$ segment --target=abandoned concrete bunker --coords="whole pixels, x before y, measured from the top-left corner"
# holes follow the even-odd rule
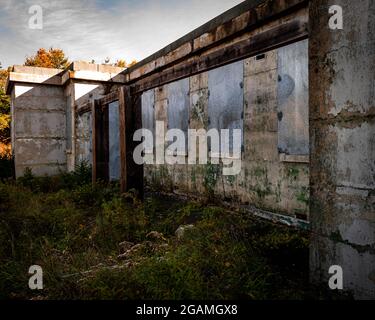
[[[344,287],[359,298],[375,298],[375,139],[374,100],[375,43],[374,39],[375,7],[371,1],[336,0],[335,4],[341,5],[345,12],[345,29],[331,31],[328,25],[330,0],[244,1],[244,2],[128,69],[76,61],[65,70],[14,66],[9,78],[7,90],[11,98],[12,122],[12,144],[17,178],[28,168],[36,175],[53,175],[63,171],[72,171],[81,161],[87,161],[93,167],[93,180],[119,180],[123,190],[153,188],[174,194],[214,198],[264,218],[285,223],[294,227],[311,229],[310,269],[311,281],[328,282],[330,266],[339,265],[344,269]],[[133,150],[139,143],[132,140],[135,131],[144,127],[154,133],[156,121],[163,121],[166,129],[181,129],[186,135],[189,129],[241,129],[242,135],[240,174],[233,176],[224,176],[219,165],[160,164],[139,166],[134,163]]]

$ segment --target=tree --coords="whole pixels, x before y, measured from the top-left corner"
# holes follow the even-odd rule
[[[125,60],[121,59],[116,62],[115,66],[123,68],[128,68],[136,64],[137,62],[136,60],[132,60],[132,61],[129,65]]]
[[[10,141],[10,98],[6,95],[5,90],[6,80],[8,76],[8,71],[6,70],[1,69],[1,63],[0,65],[0,143],[3,143],[8,144]]]
[[[43,49],[45,48],[40,48],[34,56],[27,57],[24,65],[27,66],[40,67],[60,69],[65,69],[69,64],[68,58],[66,57],[64,52],[60,49],[55,49],[51,47],[49,50]]]
[[[127,66],[127,64],[125,60],[120,59],[120,60],[117,61],[115,65],[115,66],[123,68],[126,68]]]
[[[129,68],[135,65],[136,63],[137,65],[137,61],[136,60],[132,60],[130,64],[129,63],[127,67]]]

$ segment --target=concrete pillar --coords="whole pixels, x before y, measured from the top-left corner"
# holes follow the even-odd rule
[[[356,299],[375,299],[375,117],[375,0],[315,0],[310,2],[310,47],[309,51],[310,75],[310,125],[311,147],[311,218],[313,234],[311,248],[311,279],[316,282],[325,282],[328,288],[329,267],[336,264],[343,268],[344,289],[352,292]],[[343,10],[343,30],[330,30],[329,25],[329,8],[333,5],[340,5]]]

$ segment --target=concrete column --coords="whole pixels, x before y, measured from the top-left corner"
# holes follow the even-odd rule
[[[310,74],[310,125],[311,147],[311,218],[313,234],[311,248],[311,279],[316,282],[325,282],[328,288],[329,267],[336,264],[343,268],[344,289],[352,292],[355,298],[364,299],[375,298],[375,107],[375,0],[315,0],[310,2],[310,47],[309,52]],[[333,30],[329,29],[329,7],[337,4],[343,8],[343,30]]]

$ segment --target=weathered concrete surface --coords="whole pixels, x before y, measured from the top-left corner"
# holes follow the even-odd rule
[[[311,219],[314,236],[311,245],[311,279],[316,282],[326,282],[329,276],[328,271],[330,266],[339,264],[344,270],[344,289],[352,292],[356,298],[375,298],[375,117],[374,93],[375,83],[375,2],[370,0],[351,1],[347,0],[317,0],[310,4],[310,104],[311,168]],[[344,23],[344,30],[330,30],[328,26],[328,9],[330,5],[339,5],[343,7]]]
[[[91,137],[92,131],[91,112],[81,115],[77,115],[76,110],[85,105],[90,105],[93,101],[101,98],[106,95],[119,89],[120,85],[112,83],[82,80],[72,79],[65,89],[71,91],[71,97],[70,99],[71,105],[67,110],[75,110],[70,114],[71,118],[70,122],[72,126],[71,132],[72,136],[72,148],[70,156],[68,158],[68,171],[72,171],[82,160],[92,164],[92,141]],[[94,70],[100,67],[96,65],[86,64],[80,63],[80,69],[87,65]],[[121,68],[117,68],[117,72],[121,70]],[[67,122],[69,122],[69,118],[67,118]],[[95,71],[89,71],[93,73]]]
[[[194,67],[205,65],[199,60],[217,56],[223,50],[231,51],[244,40],[254,39],[266,33],[293,23],[306,26],[308,22],[308,8],[307,1],[253,1],[249,0],[198,29],[125,71],[127,78],[127,84],[133,86],[134,92],[141,93],[143,89],[155,92],[154,101],[150,101],[143,92],[142,103],[146,103],[147,116],[150,120],[149,111],[155,106],[155,120],[166,122],[166,129],[170,127],[168,114],[173,114],[168,94],[168,85],[186,76],[190,82],[189,129],[209,129],[211,119],[216,117],[215,112],[221,113],[229,111],[237,117],[232,123],[242,127],[241,114],[250,114],[244,124],[244,142],[245,150],[241,174],[236,177],[225,177],[221,175],[222,168],[211,165],[162,165],[145,167],[146,181],[160,189],[178,193],[187,193],[202,196],[214,196],[232,203],[248,206],[253,205],[264,209],[307,220],[308,218],[309,184],[308,154],[288,155],[278,153],[277,73],[277,51],[268,60],[268,53],[266,60],[273,63],[273,68],[262,72],[255,70],[264,68],[265,63],[261,62],[257,64],[248,59],[237,62],[243,70],[237,72],[224,74],[224,78],[241,77],[235,91],[218,85],[209,90],[209,73],[214,74],[221,71],[213,69],[208,72],[203,68],[189,74]],[[242,110],[233,112],[231,99],[225,100],[232,95],[237,107]],[[175,75],[176,79],[166,80],[163,76],[169,73]],[[229,123],[218,124],[220,120],[211,126],[231,127]],[[308,108],[306,99],[301,99],[305,104],[305,121]],[[302,127],[307,133],[306,123],[302,122]],[[304,62],[307,71],[306,58]],[[227,65],[223,69],[232,67]],[[163,146],[156,147],[162,150]],[[146,84],[142,85],[143,79]]]
[[[202,55],[206,55],[235,43],[294,20],[306,22],[307,18],[307,1],[302,0],[278,1],[248,0],[195,30],[154,55],[142,61],[135,66],[127,70],[110,66],[97,65],[79,61],[74,63],[66,70],[60,70],[15,66],[9,80],[8,93],[11,93],[13,85],[17,83],[41,83],[65,88],[66,136],[66,169],[70,172],[81,159],[91,159],[90,140],[90,133],[87,126],[87,119],[80,120],[75,113],[80,107],[117,89],[120,85],[133,83],[143,77],[148,77],[158,71],[171,68],[183,61]],[[200,90],[191,98],[197,103],[208,97],[208,90]],[[280,17],[279,15],[287,9],[288,13]],[[198,121],[208,121],[207,117]],[[164,100],[161,104],[168,102]]]
[[[309,182],[309,165],[303,161],[296,160],[284,161],[278,151],[278,79],[278,51],[266,52],[262,59],[253,57],[219,69],[190,77],[189,104],[183,114],[188,112],[189,129],[208,129],[244,128],[244,150],[242,158],[242,170],[238,176],[228,177],[222,175],[222,168],[217,165],[170,165],[146,166],[145,175],[147,183],[159,190],[161,188],[165,191],[184,193],[199,197],[214,197],[242,206],[251,206],[297,218],[308,220]],[[170,122],[170,116],[181,109],[174,110],[173,97],[177,92],[169,92],[169,84],[143,94],[143,110],[148,111],[144,118],[145,122],[150,118],[167,123],[166,128],[172,129],[176,121]],[[308,111],[308,105],[306,101],[298,105],[305,115]],[[301,123],[290,122],[290,126],[305,125]],[[155,104],[155,116],[150,115]],[[304,66],[307,70],[307,60],[303,59]],[[188,164],[187,158],[182,160]]]
[[[272,1],[248,0],[127,70],[76,62],[66,71],[25,67],[14,67],[7,90],[12,96],[12,139],[18,177],[26,166],[32,167],[36,174],[54,174],[60,169],[72,170],[75,164],[84,159],[91,159],[91,113],[77,116],[75,110],[117,89],[120,84],[136,85],[143,80],[156,79],[164,72],[177,72],[174,80],[155,81],[144,90],[153,89],[144,94],[142,104],[145,111],[144,124],[152,129],[155,120],[165,121],[167,127],[174,103],[168,89],[176,85],[167,83],[185,77],[175,70],[189,62],[199,64],[200,59],[237,45],[243,40],[250,39],[295,21],[304,26],[310,19],[309,85],[311,169],[308,165],[306,124],[305,80],[294,80],[294,87],[287,82],[285,88],[278,87],[278,74],[283,75],[278,59],[278,50],[267,51],[262,58],[253,57],[243,60],[243,89],[239,95],[243,96],[244,146],[242,171],[238,177],[223,177],[219,166],[158,165],[145,167],[146,180],[166,191],[213,196],[234,203],[280,213],[285,217],[309,218],[309,178],[310,174],[312,200],[310,206],[313,236],[311,246],[311,276],[314,281],[326,283],[330,265],[341,265],[344,270],[344,289],[351,290],[357,298],[375,298],[375,149],[374,91],[375,57],[375,2],[371,0],[311,0],[309,10],[305,0]],[[189,105],[180,111],[189,114],[189,128],[196,129],[209,128],[209,101],[218,98],[210,96],[209,72],[189,76],[189,98]],[[287,123],[279,126],[281,97],[285,92],[290,93],[292,110],[285,110],[289,120],[294,118],[301,105],[305,108],[302,121],[292,123],[298,130]],[[328,8],[332,5],[341,5],[344,10],[344,30],[329,30],[328,25]],[[293,71],[293,65],[285,64],[289,76]],[[291,133],[295,141],[285,142]],[[302,92],[303,98],[298,100],[297,91]],[[66,114],[65,126],[61,118]]]
[[[92,162],[91,119],[90,113],[79,116],[75,112],[81,105],[90,104],[93,100],[101,98],[111,92],[118,90],[120,84],[126,80],[122,73],[124,69],[111,66],[91,64],[84,62],[75,62],[65,70],[19,66],[14,66],[8,80],[7,91],[12,97],[12,143],[16,166],[16,177],[21,176],[26,167],[30,167],[35,175],[53,175],[63,171],[73,171],[76,165],[83,161]]]
[[[27,167],[31,168],[34,174],[38,175],[51,174],[56,174],[61,170],[66,170],[66,159],[65,148],[66,150],[65,125],[65,100],[64,93],[62,88],[47,85],[33,84],[16,84],[14,88],[12,104],[12,110],[13,122],[12,145],[15,161],[16,177],[21,176]]]
[[[249,37],[268,28],[285,22],[291,16],[280,18],[280,13],[287,11],[292,12],[300,9],[304,11],[297,14],[303,18],[307,17],[306,12],[308,0],[290,0],[286,1],[268,0],[247,0],[238,5],[174,42],[128,69],[125,73],[127,81],[133,82],[139,78],[159,71],[177,64],[181,60],[187,60],[196,55],[213,51],[243,38]]]
[[[243,182],[240,186],[242,201],[270,211],[279,212],[303,219],[308,219],[309,183],[309,169],[308,164],[297,161],[288,163],[281,160],[278,148],[278,142],[280,133],[278,127],[278,94],[280,82],[278,80],[278,49],[266,53],[263,59],[255,57],[245,60],[245,77],[244,81],[245,99],[245,123],[244,142],[245,150],[244,159]],[[299,105],[300,110],[304,114],[308,109],[307,102]],[[290,123],[291,128],[302,124],[296,121]],[[297,64],[292,59],[289,64]],[[286,137],[287,138],[292,139],[294,136]]]
[[[92,166],[92,122],[91,111],[78,117],[76,121],[76,163],[80,163],[85,162]]]

